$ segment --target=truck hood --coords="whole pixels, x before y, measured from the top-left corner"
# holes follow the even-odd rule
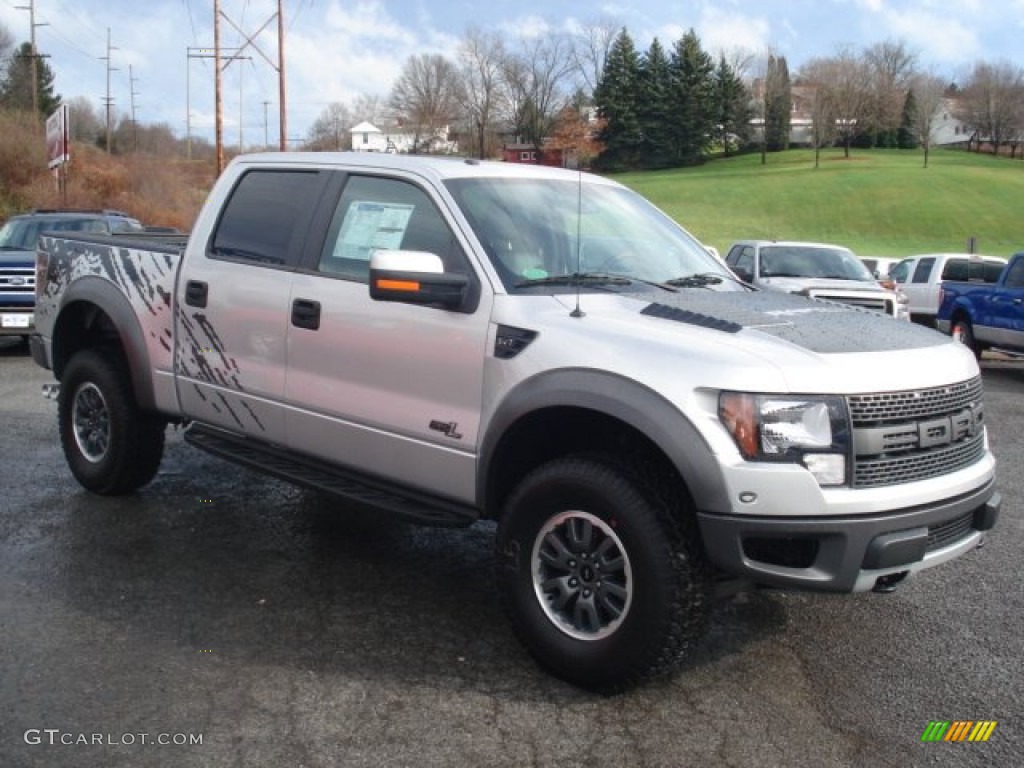
[[[26,250],[18,249],[16,250],[0,250],[0,266],[17,266],[22,267],[35,265],[36,255],[34,250]]]
[[[871,311],[833,302],[814,300],[775,291],[748,292],[719,292],[707,290],[691,290],[678,293],[622,294],[621,309],[674,322],[716,330],[724,334],[758,334],[775,338],[812,352],[823,354],[858,353],[908,350],[939,346],[949,342],[948,338],[930,329]]]
[[[865,281],[802,277],[798,278],[788,277],[767,277],[760,280],[758,284],[768,290],[792,293],[797,293],[803,291],[851,292],[878,293],[885,290],[874,281]]]

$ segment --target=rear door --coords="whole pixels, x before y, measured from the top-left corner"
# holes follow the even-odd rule
[[[328,178],[327,171],[265,168],[250,170],[240,177],[229,197],[207,243],[192,243],[178,282],[175,350],[176,386],[183,415],[194,420],[273,442],[283,442],[285,434],[283,405],[291,283],[302,254],[313,213]]]
[[[1017,349],[1024,349],[1024,256],[1018,256],[1009,267],[1003,283],[997,286],[992,286],[989,307],[989,316],[981,322],[992,327],[988,338],[997,345],[1003,345]]]
[[[490,310],[489,291],[468,312],[373,301],[368,294],[369,258],[375,248],[428,251],[442,257],[446,271],[466,273],[477,296],[481,285],[466,256],[466,244],[426,185],[397,173],[362,172],[341,178],[334,204],[324,213],[325,235],[319,248],[311,248],[307,265],[296,274],[292,284],[288,339],[288,374],[284,392],[288,403],[287,444],[302,453],[369,474],[397,477],[426,492],[471,503],[475,497],[475,456],[481,412],[483,365]]]

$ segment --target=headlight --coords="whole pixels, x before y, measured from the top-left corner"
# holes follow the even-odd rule
[[[806,397],[724,392],[719,396],[719,419],[731,435],[744,458],[750,461],[775,461],[799,463],[808,469],[822,486],[844,485],[847,481],[847,460],[850,453],[850,427],[844,398],[838,397]]]

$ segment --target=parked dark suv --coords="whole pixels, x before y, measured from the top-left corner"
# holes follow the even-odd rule
[[[21,335],[27,340],[33,328],[33,313],[35,301],[35,255],[36,243],[41,232],[52,231],[72,231],[102,233],[142,232],[144,228],[140,222],[123,212],[114,210],[40,209],[11,217],[0,229],[0,336]]]

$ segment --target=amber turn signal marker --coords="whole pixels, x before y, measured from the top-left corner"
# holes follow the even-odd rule
[[[722,420],[733,436],[744,457],[748,459],[755,458],[758,454],[758,434],[755,402],[753,396],[735,393],[723,393],[720,398],[719,408]]]
[[[385,290],[390,290],[416,292],[420,291],[420,283],[415,281],[410,281],[383,279],[379,279],[377,282],[378,289]]]

